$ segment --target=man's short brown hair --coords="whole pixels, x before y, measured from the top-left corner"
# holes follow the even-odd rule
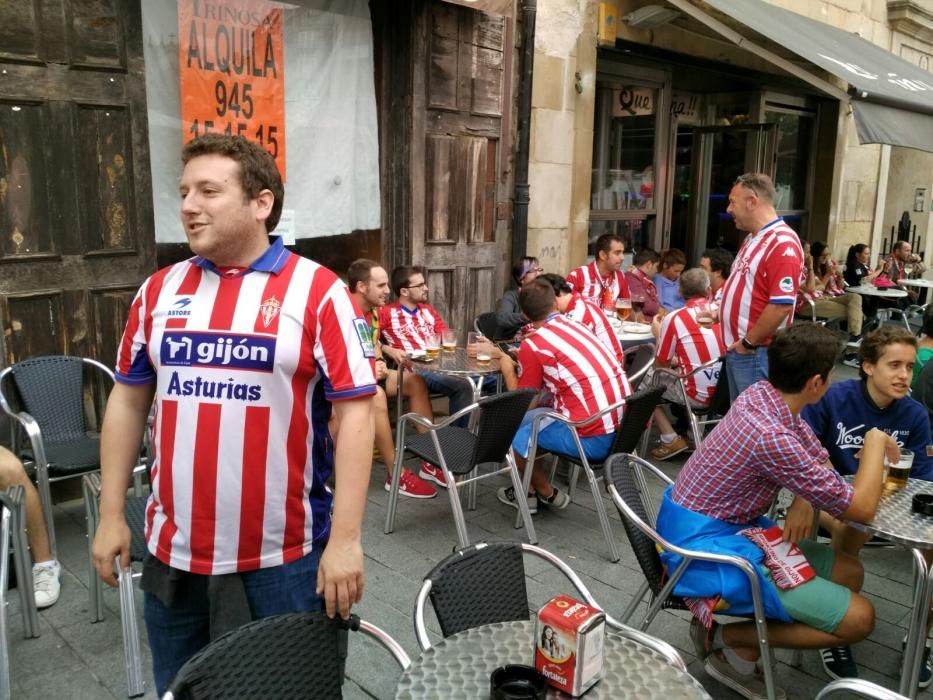
[[[888,345],[901,344],[910,346],[916,349],[918,345],[917,338],[910,332],[903,328],[895,326],[883,326],[872,332],[866,334],[859,347],[859,371],[861,379],[865,380],[868,376],[862,368],[862,363],[878,364]]]
[[[377,267],[382,267],[379,263],[373,260],[364,258],[359,258],[351,263],[347,272],[347,283],[351,293],[357,292],[357,284],[361,283],[365,284],[369,282],[371,278],[372,270]]]
[[[764,173],[750,173],[741,174],[735,181],[734,185],[740,185],[756,194],[759,198],[763,199],[772,204],[775,200],[776,194],[774,185],[770,176]]]
[[[546,319],[556,308],[554,288],[548,280],[539,277],[523,287],[519,293],[519,305],[523,313],[533,322]]]
[[[240,136],[229,136],[222,134],[209,133],[196,138],[182,148],[182,161],[184,165],[196,157],[215,154],[230,158],[239,164],[240,183],[248,199],[255,199],[264,189],[272,192],[274,199],[270,213],[265,222],[267,232],[272,232],[280,220],[284,199],[284,188],[281,176],[272,156],[259,145]]]

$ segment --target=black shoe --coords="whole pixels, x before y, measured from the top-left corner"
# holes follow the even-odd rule
[[[832,679],[853,678],[859,678],[857,666],[849,646],[820,649],[823,666],[826,672]]]

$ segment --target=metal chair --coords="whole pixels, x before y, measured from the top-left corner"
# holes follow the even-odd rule
[[[415,413],[407,413],[398,420],[396,435],[396,452],[384,531],[386,535],[393,531],[398,499],[398,494],[403,458],[409,453],[441,468],[445,478],[458,537],[459,546],[464,547],[470,544],[458,488],[506,471],[510,474],[515,493],[523,493],[521,478],[511,452],[511,443],[531,402],[535,395],[534,391],[512,391],[484,398],[436,424]],[[526,499],[517,499],[519,516],[524,523],[530,543],[537,541]],[[461,479],[481,464],[491,463],[500,464],[505,461],[507,466],[498,470]],[[475,432],[453,425],[459,418],[478,412]],[[407,423],[423,426],[428,432],[405,435]]]
[[[0,371],[0,407],[28,436],[30,448],[24,455],[24,462],[33,464],[52,554],[57,558],[57,549],[53,518],[50,483],[79,476],[99,469],[100,455],[100,436],[89,432],[85,412],[85,369],[89,368],[103,378],[109,389],[113,382],[113,374],[109,368],[92,359],[67,356],[43,356],[22,361]]]
[[[578,575],[557,556],[542,548],[517,542],[478,543],[456,551],[437,564],[425,577],[415,601],[414,620],[416,639],[423,652],[432,646],[425,622],[425,608],[429,598],[445,638],[464,630],[497,622],[528,620],[531,616],[526,591],[523,553],[535,556],[550,563],[572,583],[580,597],[588,604],[602,610]],[[621,623],[607,614],[607,624],[620,634],[652,649],[674,666],[686,670],[682,658],[669,644]]]
[[[134,600],[133,579],[141,576],[141,572],[133,573],[132,562],[141,563],[147,552],[144,533],[145,511],[147,498],[133,495],[126,495],[124,513],[131,535],[131,568],[121,569],[117,560],[121,622],[127,680],[127,693],[130,698],[145,693],[140,646],[139,627]],[[100,521],[99,502],[101,481],[99,472],[83,476],[82,484],[88,531],[88,588],[91,623],[103,621],[103,583],[97,575],[92,554],[92,545]]]
[[[754,566],[742,557],[689,550],[669,543],[655,529],[657,511],[649,493],[645,476],[645,470],[665,488],[672,483],[666,475],[652,464],[632,454],[615,454],[606,461],[606,471],[611,497],[619,512],[629,541],[646,579],[622,616],[622,622],[627,622],[635,612],[646,593],[650,593],[648,609],[638,629],[646,630],[661,609],[688,609],[682,598],[673,594],[673,589],[692,561],[704,561],[735,566],[745,573],[749,580],[753,601],[755,622],[761,655],[761,663],[769,700],[775,699],[771,649],[768,642],[766,621],[758,577]],[[659,556],[659,548],[684,558],[674,572],[666,572]]]
[[[7,548],[12,541],[13,551],[14,567],[23,618],[25,639],[40,637],[37,608],[35,602],[31,561],[26,530],[25,493],[21,486],[15,485],[0,491],[0,507],[10,513],[10,534],[4,538]],[[8,554],[3,557],[3,564],[8,565]],[[1,589],[6,592],[6,585]]]
[[[689,398],[686,387],[688,378],[703,372],[710,372],[712,368],[717,367],[724,371],[722,364],[725,358],[721,357],[698,366],[688,373],[684,373],[667,368],[656,368],[655,371],[673,376],[677,379],[683,401],[678,402],[685,407],[695,447],[697,448],[701,445],[704,431],[700,428],[719,423],[721,418],[708,418],[711,412],[708,406],[698,407]]]
[[[348,654],[349,631],[359,631],[374,639],[387,649],[404,671],[411,665],[410,659],[400,645],[384,631],[352,614],[346,622],[338,616],[330,620],[323,612],[290,614],[268,617],[247,624],[215,640],[187,661],[174,678],[162,700],[253,700],[257,698],[340,698],[344,677],[345,662]]]
[[[908,700],[905,696],[863,679],[844,678],[830,682],[815,696],[815,700],[821,700],[840,693],[853,693],[858,696],[880,700]]]
[[[499,340],[497,312],[491,311],[482,313],[474,319],[474,327],[475,331],[492,341]]]
[[[633,391],[638,389],[644,377],[653,364],[656,351],[655,343],[641,343],[623,350],[625,361],[625,372]]]
[[[591,464],[584,453],[578,432],[578,428],[600,419],[608,413],[623,410],[623,416],[618,426],[609,454],[634,452],[664,391],[664,387],[652,387],[635,393],[618,403],[607,407],[585,420],[574,422],[570,421],[563,415],[553,411],[544,411],[535,415],[532,426],[527,464],[524,476],[523,490],[518,493],[528,493],[532,469],[538,450],[537,441],[541,423],[546,419],[559,421],[571,428],[577,454],[551,453],[558,459],[565,460],[573,465],[570,476],[569,497],[573,499],[581,467],[586,475],[613,563],[620,559],[620,553],[612,532],[608,514],[597,481],[603,477],[594,471],[602,468],[605,463]],[[525,499],[516,499],[521,503]]]

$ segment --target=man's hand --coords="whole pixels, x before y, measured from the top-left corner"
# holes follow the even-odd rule
[[[900,447],[892,436],[878,428],[871,428],[865,435],[863,443],[867,448],[870,443],[881,442],[884,446],[884,456],[889,464],[897,464],[900,460]],[[862,450],[856,457],[860,458]]]
[[[487,353],[492,359],[501,359],[504,355],[503,351],[496,345],[485,339],[485,338],[467,346],[467,352],[469,357],[474,357],[481,352]]]
[[[381,349],[383,354],[397,364],[402,362],[408,357],[407,353],[403,350],[391,347],[387,345],[382,345]]]
[[[384,379],[388,376],[388,372],[385,361],[378,357],[375,361],[375,377],[378,382]]]
[[[326,546],[320,560],[317,576],[317,593],[324,596],[326,613],[331,619],[337,611],[344,620],[349,618],[352,605],[358,603],[362,598],[364,587],[363,551],[359,540],[336,540],[332,538]]]
[[[748,349],[742,344],[741,339],[739,339],[727,348],[727,352],[731,350],[743,355],[751,354],[754,351]]]
[[[113,566],[114,558],[119,556],[121,570],[130,567],[130,554],[131,534],[124,517],[102,518],[97,530],[92,547],[93,560],[97,574],[108,586],[116,587],[118,583]]]
[[[783,532],[783,540],[795,543],[807,538],[811,532],[813,524],[813,508],[804,498],[796,497],[788,510],[786,516]]]

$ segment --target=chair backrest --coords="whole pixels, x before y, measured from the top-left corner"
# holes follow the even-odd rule
[[[633,393],[626,399],[622,420],[616,432],[610,454],[634,452],[645,431],[654,410],[658,405],[665,390],[665,386],[655,386]]]
[[[279,698],[294,697],[340,697],[348,646],[348,630],[360,621],[354,616],[346,623],[338,616],[331,620],[322,612],[312,613],[296,613],[264,618],[250,623],[218,638],[189,659],[177,674],[168,691],[175,700],[230,699],[252,700],[259,697]]]
[[[505,459],[506,454],[536,392],[529,390],[519,390],[496,395],[483,400],[479,409],[480,414],[472,458],[470,464],[474,466],[490,462],[500,463]]]
[[[446,637],[461,631],[490,623],[529,619],[529,613],[522,548],[518,541],[472,545],[454,552],[435,566],[424,578],[431,581],[430,597],[442,634]]]
[[[86,427],[84,407],[84,362],[81,357],[63,356],[43,356],[21,361],[12,366],[12,375],[24,408],[39,424],[43,440],[46,444],[86,438]]]
[[[605,477],[608,483],[613,485],[623,501],[641,520],[652,528],[655,527],[655,509],[648,503],[649,495],[643,489],[643,480],[639,480],[632,458],[626,454],[614,454],[605,462]],[[623,510],[616,504],[629,542],[649,585],[650,590],[655,594],[659,593],[663,585],[665,572],[656,547],[655,541],[635,525]],[[670,481],[661,475],[665,481]]]
[[[624,350],[625,362],[625,372],[631,384],[633,391],[638,389],[644,376],[654,361],[656,349],[654,343],[641,343]]]
[[[499,339],[497,314],[493,311],[482,313],[474,319],[474,325],[475,330],[490,340],[495,340]]]

